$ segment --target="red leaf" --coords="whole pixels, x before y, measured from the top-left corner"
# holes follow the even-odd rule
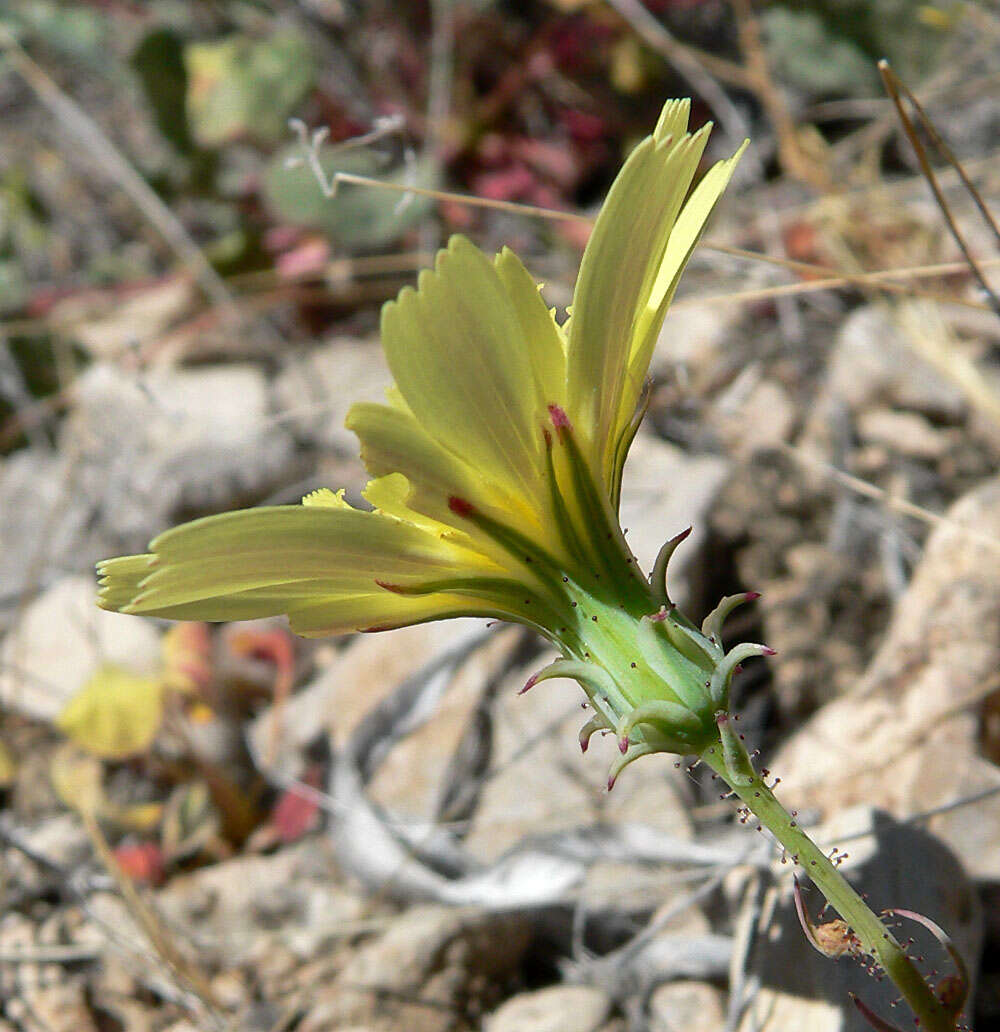
[[[318,800],[312,793],[304,792],[296,787],[291,787],[280,796],[273,810],[270,821],[280,841],[288,844],[300,838],[315,827],[318,821]],[[303,784],[315,790],[319,787],[321,774],[318,766],[309,768],[302,779]]]
[[[133,881],[154,886],[162,884],[165,877],[164,857],[160,846],[153,842],[140,842],[119,846],[114,851],[115,859],[123,873]]]

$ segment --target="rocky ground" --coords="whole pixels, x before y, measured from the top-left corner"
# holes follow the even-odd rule
[[[431,228],[362,248],[334,243],[310,266],[319,235],[298,236],[265,291],[227,279],[234,310],[206,302],[189,270],[58,292],[12,315],[0,386],[7,405],[0,431],[0,793],[0,1032],[177,1032],[207,1029],[406,1032],[694,1032],[862,1029],[847,992],[887,1009],[892,996],[854,962],[831,963],[808,949],[792,909],[790,866],[702,773],[653,756],[629,768],[609,794],[605,782],[612,741],[579,753],[580,690],[559,680],[516,692],[548,660],[540,642],[519,630],[465,620],[315,644],[292,638],[279,620],[184,631],[95,609],[93,561],[142,548],[154,533],[180,519],[242,505],[295,500],[318,485],[343,486],[355,500],[366,478],[343,420],[351,401],[380,398],[388,379],[375,332],[377,307],[427,261],[426,248],[464,218],[455,202]],[[952,934],[976,979],[969,1021],[989,1029],[1000,1010],[1000,326],[897,139],[885,106],[816,157],[825,188],[765,167],[780,149],[762,108],[760,162],[737,181],[691,266],[654,356],[651,407],[626,468],[622,513],[632,547],[647,570],[662,540],[693,525],[673,572],[675,597],[696,617],[733,591],[760,590],[763,598],[731,622],[732,636],[769,642],[779,655],[744,669],[735,689],[744,732],[781,783],[778,791],[880,907],[900,906],[929,915]],[[464,226],[482,246],[516,243],[558,307],[569,300],[581,242],[506,213]],[[950,99],[948,77],[931,91],[980,192],[995,207],[1000,181],[987,145],[997,105]],[[993,280],[996,244],[952,172],[942,186],[968,241]],[[111,222],[81,216],[72,248],[96,253],[97,224],[117,247],[136,229],[127,204],[114,200]],[[41,323],[49,388],[40,389],[19,341]],[[67,165],[37,160],[34,174],[66,203]],[[886,289],[861,272],[952,263],[928,277],[895,276]],[[909,929],[930,970],[947,963],[916,925]],[[497,185],[479,166],[464,183],[484,194]],[[1000,36],[981,33],[975,59],[987,61]],[[193,193],[180,215],[197,225],[202,202]],[[141,154],[133,124],[118,142]],[[61,153],[48,138],[32,154]],[[11,130],[30,136],[26,114]]]

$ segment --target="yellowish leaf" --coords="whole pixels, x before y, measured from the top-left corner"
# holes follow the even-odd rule
[[[53,788],[61,802],[84,817],[95,817],[103,806],[102,772],[101,763],[94,756],[86,754],[71,743],[65,743],[54,753],[50,762],[49,775]]]
[[[161,680],[136,675],[117,666],[106,664],[101,666],[79,692],[71,698],[57,720],[58,727],[81,748],[94,755],[110,759],[120,759],[145,751],[153,741],[161,723],[163,707],[163,688]]]
[[[147,832],[157,827],[163,816],[163,804],[158,802],[151,802],[120,805],[114,803],[109,800],[105,800],[100,811],[100,815],[103,820],[110,822],[124,830],[139,832]]]
[[[12,755],[6,746],[0,741],[0,787],[6,787],[13,781],[17,765]]]

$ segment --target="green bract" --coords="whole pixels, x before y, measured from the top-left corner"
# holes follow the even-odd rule
[[[764,647],[740,646],[727,656],[718,642],[721,620],[746,595],[729,599],[698,629],[669,602],[664,589],[665,564],[678,539],[668,543],[650,581],[638,570],[617,517],[623,463],[643,412],[643,386],[653,349],[678,279],[740,155],[718,163],[690,190],[711,127],[688,134],[688,101],[666,104],[654,133],[636,146],[611,189],[584,254],[569,320],[560,325],[517,256],[506,249],[491,260],[465,239],[455,236],[418,281],[382,310],[382,341],[395,384],[385,405],[357,403],[347,417],[373,479],[363,493],[373,511],[355,509],[330,490],[314,492],[299,506],[259,508],[196,520],[157,536],[148,553],[101,562],[100,606],[121,612],[178,619],[235,620],[287,613],[294,631],[309,636],[390,628],[461,615],[493,616],[534,627],[565,657],[534,677],[569,676],[581,683],[595,711],[580,740],[601,728],[617,733],[622,755],[611,771],[648,752],[700,753],[721,739],[717,715],[727,710],[729,680],[736,664]]]

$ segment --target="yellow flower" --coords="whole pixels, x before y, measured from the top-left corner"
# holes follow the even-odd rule
[[[618,732],[624,762],[650,751],[698,752],[720,738],[714,715],[727,704],[728,679],[738,658],[722,656],[716,625],[742,597],[725,601],[702,633],[671,605],[662,586],[669,542],[651,587],[626,546],[617,518],[623,464],[644,410],[642,392],[651,355],[678,279],[740,155],[717,164],[690,190],[711,127],[688,134],[689,101],[668,101],[653,134],[636,146],[610,190],[585,251],[568,321],[559,324],[519,259],[506,248],[492,261],[465,239],[455,236],[430,269],[382,310],[382,341],[395,384],[385,405],[358,403],[347,416],[372,479],[363,494],[373,511],[353,509],[338,492],[317,490],[297,506],[258,508],[199,519],[159,535],[146,554],[101,562],[100,606],[121,612],[178,619],[235,620],[287,613],[294,631],[309,636],[384,629],[463,615],[487,615],[532,626],[558,647],[565,658],[535,677],[575,676],[596,709],[581,741],[601,727]]]

